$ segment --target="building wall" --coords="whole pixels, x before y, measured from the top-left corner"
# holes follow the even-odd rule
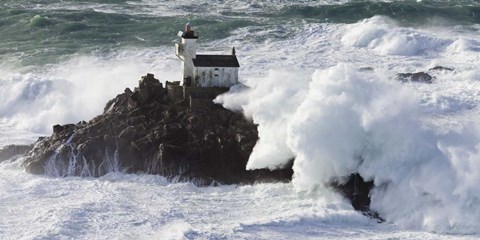
[[[229,89],[230,88],[222,87],[184,87],[184,99],[188,99],[189,101],[189,106],[193,108],[207,108],[213,106],[213,99],[214,99],[219,95],[228,91]]]
[[[197,87],[230,87],[238,83],[238,68],[234,67],[195,67],[194,70],[193,85]]]
[[[206,88],[202,87],[183,87],[183,98],[186,99],[191,95],[195,95],[196,97],[194,98],[209,98],[213,100],[215,98],[219,95],[228,91],[229,89],[230,88],[222,87],[210,87]]]

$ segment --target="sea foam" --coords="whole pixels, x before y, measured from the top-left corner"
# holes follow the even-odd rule
[[[438,38],[425,32],[408,28],[404,28],[398,27],[394,21],[386,17],[380,16],[376,16],[371,18],[362,20],[358,23],[350,25],[346,29],[346,34],[343,36],[342,41],[346,46],[352,46],[356,47],[369,48],[381,54],[388,55],[392,55],[411,56],[423,54],[426,52],[436,51],[440,51],[450,44],[451,40]]]
[[[425,127],[421,120],[425,105],[421,104],[420,95],[408,86],[383,78],[375,73],[365,73],[348,64],[340,64],[334,67],[318,71],[307,81],[294,73],[286,73],[280,78],[274,73],[263,79],[264,83],[244,92],[248,99],[242,106],[259,126],[259,140],[246,167],[252,168],[277,168],[295,157],[293,182],[298,192],[327,186],[331,180],[343,181],[351,174],[357,172],[365,179],[374,181],[375,185],[372,195],[372,209],[377,211],[387,220],[409,228],[419,228],[433,231],[463,233],[476,233],[476,225],[480,220],[480,208],[474,203],[479,200],[478,177],[469,173],[478,167],[478,146],[474,144],[480,140],[476,125],[465,125],[462,132],[451,132],[441,134],[433,129]],[[288,79],[297,79],[298,87],[285,89],[281,86],[290,84]],[[216,100],[233,105],[235,100],[226,95]],[[270,84],[280,86],[270,87],[274,91],[264,92]],[[289,154],[278,154],[278,147]],[[236,99],[241,99],[241,93],[236,92]]]

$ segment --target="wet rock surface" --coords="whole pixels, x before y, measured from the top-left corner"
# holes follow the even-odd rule
[[[436,66],[431,68],[427,71],[424,71],[412,73],[400,73],[396,74],[395,79],[404,83],[411,82],[423,83],[430,84],[435,80],[435,76],[439,73],[445,73],[454,71],[454,69],[449,67],[440,66]]]
[[[33,147],[33,145],[9,145],[0,149],[0,162],[2,162],[12,158],[16,156],[21,156],[27,154]]]
[[[429,71],[442,71],[449,72],[454,71],[454,69],[449,67],[440,66],[436,66],[434,67],[429,69]]]
[[[290,181],[292,176],[291,168],[276,171],[264,170],[246,171],[245,167],[249,156],[258,138],[257,127],[239,113],[235,113],[218,106],[210,108],[189,108],[171,103],[165,89],[159,81],[149,74],[139,81],[139,86],[133,90],[128,89],[107,103],[102,114],[87,122],[82,121],[76,124],[54,125],[52,135],[37,142],[24,163],[26,170],[31,173],[59,176],[100,176],[110,172],[116,172],[158,174],[180,180],[189,180],[201,184],[220,183],[224,184],[239,183],[250,183],[258,181]]]
[[[349,199],[354,209],[362,212],[366,215],[373,218],[377,219],[379,222],[383,222],[385,220],[376,212],[371,210],[370,207],[371,200],[370,197],[370,191],[373,189],[374,185],[373,181],[366,181],[357,173],[350,175],[345,183],[332,182],[331,185],[341,194],[346,198]]]
[[[414,73],[399,73],[396,75],[396,79],[405,83],[408,82],[415,82],[431,84],[432,83],[434,78],[429,74],[425,72],[418,72]]]

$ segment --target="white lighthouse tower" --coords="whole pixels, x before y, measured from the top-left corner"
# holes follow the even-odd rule
[[[193,61],[196,57],[197,42],[198,37],[192,29],[190,22],[188,22],[185,27],[185,32],[179,32],[179,36],[181,36],[181,43],[176,43],[176,54],[182,61],[182,71],[183,69],[182,78],[182,85],[191,85],[194,77],[194,66]]]

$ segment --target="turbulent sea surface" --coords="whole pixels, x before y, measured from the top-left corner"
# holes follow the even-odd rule
[[[224,0],[220,1],[110,0],[0,0],[0,145],[33,143],[39,136],[51,134],[51,125],[87,120],[101,113],[106,102],[128,87],[134,87],[141,75],[150,72],[162,81],[180,79],[180,63],[173,53],[177,34],[189,19],[199,35],[199,52],[227,53],[234,45],[241,65],[240,76],[242,82],[252,88],[248,92],[236,89],[214,100],[225,107],[242,111],[259,125],[259,140],[246,168],[278,168],[295,156],[294,182],[245,186],[197,187],[191,183],[170,182],[160,176],[130,175],[114,172],[100,178],[34,176],[23,172],[20,158],[0,163],[0,239],[471,239],[480,237],[480,71],[480,2],[473,0],[372,0],[368,1],[352,0]],[[380,223],[353,210],[348,201],[324,186],[333,179],[340,181],[354,172],[375,183],[371,207],[387,221]],[[425,71],[434,77],[433,84],[401,83],[395,79],[396,73]],[[437,66],[442,66],[453,70],[428,70]]]

